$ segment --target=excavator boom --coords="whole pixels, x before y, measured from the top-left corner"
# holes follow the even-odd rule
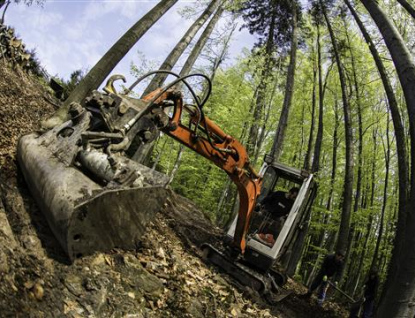
[[[245,148],[241,143],[231,136],[227,134],[212,121],[201,112],[192,109],[183,105],[183,100],[180,93],[176,91],[165,92],[164,100],[172,100],[174,104],[174,110],[173,115],[168,124],[162,131],[189,148],[211,161],[217,166],[226,172],[237,187],[240,201],[238,216],[238,220],[233,241],[233,246],[243,253],[246,246],[245,237],[248,230],[249,222],[256,200],[260,192],[262,180],[250,164],[249,158]],[[185,110],[190,116],[190,122],[194,126],[194,130],[182,124],[182,117]],[[199,133],[203,130],[203,134]]]

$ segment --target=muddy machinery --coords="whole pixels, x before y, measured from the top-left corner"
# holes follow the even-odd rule
[[[226,172],[235,184],[239,195],[239,210],[227,234],[230,244],[231,256],[210,246],[204,246],[208,260],[226,269],[244,283],[260,291],[267,290],[275,279],[269,273],[273,265],[295,240],[300,225],[307,217],[315,191],[315,184],[311,174],[275,163],[268,155],[260,172],[256,173],[251,165],[245,148],[234,138],[227,134],[204,114],[203,107],[211,92],[211,83],[205,75],[195,74],[182,77],[168,71],[156,71],[145,75],[121,93],[116,92],[113,82],[124,77],[116,74],[110,78],[103,92],[95,91],[83,101],[71,104],[69,112],[71,119],[63,124],[43,133],[34,133],[21,137],[18,146],[18,158],[21,169],[32,193],[55,235],[71,260],[99,251],[107,251],[115,247],[131,249],[135,248],[148,223],[161,208],[166,198],[167,177],[130,159],[139,147],[154,140],[160,131],[176,140],[209,160]],[[272,247],[255,240],[249,227],[256,203],[277,186],[287,186],[290,182],[300,185],[300,191],[281,233]],[[147,76],[161,72],[165,72],[176,77],[172,83],[151,93],[140,99],[130,96],[137,84]],[[206,79],[206,93],[203,99],[199,98],[186,80],[195,76]],[[176,88],[185,84],[193,98],[195,104],[184,104],[182,93]]]

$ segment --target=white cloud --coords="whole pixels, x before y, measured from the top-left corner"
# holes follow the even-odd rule
[[[91,68],[124,33],[157,3],[157,1],[88,1],[87,3],[78,1],[46,1],[43,9],[37,6],[11,5],[6,16],[6,23],[14,25],[29,49],[36,48],[40,61],[52,75],[57,73],[66,79],[73,70]],[[149,60],[163,61],[196,18],[184,19],[177,13],[178,9],[194,1],[181,1],[167,12],[139,41],[131,50],[115,70],[128,76],[130,62],[140,63],[136,54],[137,50],[143,52]],[[236,53],[246,40],[244,35],[236,41]]]
[[[107,2],[93,1],[88,3],[83,13],[83,19],[86,21],[95,21],[105,16],[109,19],[108,15],[112,15],[113,17],[121,15],[123,17],[130,19],[136,19],[140,17],[149,10],[155,4],[147,3],[143,3],[123,1],[115,1]]]

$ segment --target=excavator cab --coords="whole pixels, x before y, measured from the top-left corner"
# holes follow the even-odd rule
[[[313,175],[306,171],[290,167],[273,161],[273,157],[266,155],[260,174],[263,178],[261,192],[257,200],[259,204],[273,191],[284,191],[288,192],[292,187],[298,187],[299,191],[288,215],[279,230],[277,235],[272,242],[266,242],[257,236],[268,222],[272,222],[268,213],[255,209],[252,216],[249,231],[247,237],[247,242],[245,252],[243,255],[243,262],[261,272],[267,272],[284,254],[288,253],[296,240],[301,230],[308,219],[313,201],[317,190],[317,185],[313,178]],[[235,232],[236,218],[227,232],[228,238],[232,238]]]
[[[218,266],[241,283],[264,295],[272,304],[286,298],[290,293],[281,289],[287,279],[286,275],[275,266],[283,256],[288,257],[308,220],[317,189],[317,184],[314,180],[313,175],[306,171],[290,167],[277,162],[270,155],[266,155],[261,169],[258,175],[261,179],[261,190],[256,199],[256,206],[260,205],[267,195],[275,191],[287,191],[293,187],[299,188],[298,194],[273,244],[258,239],[257,235],[269,220],[269,216],[256,207],[252,212],[245,240],[246,244],[243,253],[235,253],[232,243],[237,235],[239,215],[236,215],[225,236],[225,242],[229,242],[229,246],[225,251],[207,244],[202,245],[205,259]]]

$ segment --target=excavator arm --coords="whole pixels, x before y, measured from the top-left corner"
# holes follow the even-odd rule
[[[227,134],[210,119],[204,115],[202,110],[196,106],[184,105],[182,96],[179,91],[169,90],[162,92],[158,90],[144,97],[143,100],[150,101],[149,112],[161,115],[160,109],[164,108],[167,105],[172,105],[173,109],[172,114],[167,121],[162,120],[166,125],[160,129],[165,133],[187,147],[211,161],[217,166],[226,172],[237,187],[240,201],[237,224],[233,241],[233,247],[243,253],[246,245],[245,237],[248,230],[249,223],[256,200],[260,192],[262,180],[250,164],[250,161],[246,149],[238,140]],[[185,112],[189,115],[189,122],[186,126],[183,121]]]

